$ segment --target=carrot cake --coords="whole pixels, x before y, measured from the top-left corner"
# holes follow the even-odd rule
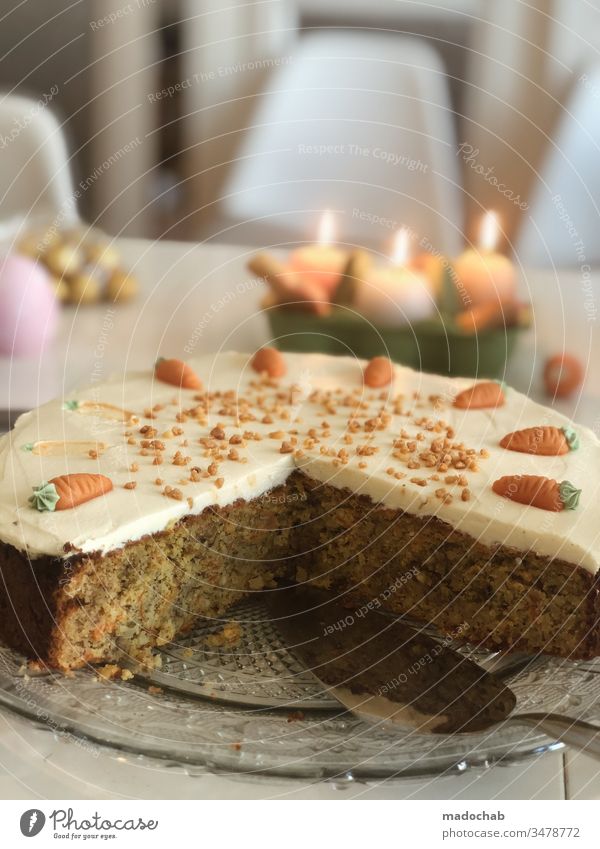
[[[192,628],[203,617],[221,617],[245,594],[275,590],[281,581],[309,581],[367,609],[382,608],[426,621],[488,647],[588,659],[599,654],[599,595],[600,541],[597,502],[600,443],[594,434],[504,385],[421,374],[378,357],[368,364],[351,358],[290,354],[264,349],[254,354],[229,353],[201,356],[186,363],[166,358],[144,373],[127,374],[82,390],[23,415],[0,443],[0,639],[14,648],[61,669],[129,658],[147,660],[153,649]]]

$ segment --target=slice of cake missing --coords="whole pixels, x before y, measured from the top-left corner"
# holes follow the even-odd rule
[[[153,371],[116,378],[25,414],[0,444],[0,573],[0,638],[11,646],[61,669],[127,658],[148,660],[153,649],[193,627],[200,617],[219,618],[244,594],[276,589],[280,580],[308,581],[345,595],[352,610],[386,609],[435,623],[442,631],[491,647],[587,658],[599,654],[598,572],[600,545],[595,504],[600,445],[594,433],[498,384],[425,375],[390,363],[262,351],[259,356],[231,353],[196,358],[186,365],[176,360],[161,361]]]

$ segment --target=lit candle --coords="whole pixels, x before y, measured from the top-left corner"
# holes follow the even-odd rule
[[[513,302],[516,296],[516,271],[514,265],[510,259],[496,251],[500,229],[497,214],[490,211],[485,214],[482,222],[480,236],[480,250],[467,249],[455,260],[454,267],[460,296],[464,302],[464,307],[475,306],[491,302]]]
[[[409,266],[409,232],[402,227],[396,235],[391,261],[392,265],[373,268],[358,289],[356,306],[359,312],[376,324],[383,326],[397,326],[425,319],[433,313],[434,305],[430,283],[424,275]]]
[[[333,214],[327,209],[321,217],[318,236],[318,243],[299,248],[291,252],[288,262],[288,267],[308,282],[321,288],[328,299],[339,283],[348,257],[347,252],[333,245],[335,234],[335,224]]]

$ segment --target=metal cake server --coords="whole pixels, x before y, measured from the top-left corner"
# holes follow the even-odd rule
[[[384,618],[365,605],[357,608],[327,596],[322,591],[304,586],[300,588],[288,588],[267,597],[269,610],[288,647],[318,680],[326,691],[352,712],[372,721],[399,726],[420,733],[448,734],[484,731],[501,722],[532,726],[550,737],[600,759],[600,728],[581,720],[557,714],[515,713],[516,696],[498,675],[489,672],[449,646],[451,639],[438,640],[401,620]]]

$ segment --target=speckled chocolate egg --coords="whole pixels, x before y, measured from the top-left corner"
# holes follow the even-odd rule
[[[53,285],[46,269],[40,264],[27,257],[13,254],[0,258],[0,355],[35,356],[40,354],[55,335],[58,318],[58,307]]]

